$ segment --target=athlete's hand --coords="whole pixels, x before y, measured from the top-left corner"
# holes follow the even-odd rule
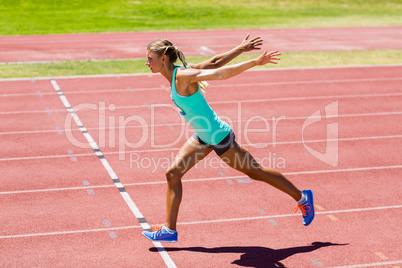
[[[269,63],[276,64],[277,64],[276,60],[280,60],[280,58],[276,57],[282,54],[278,51],[272,51],[268,53],[266,50],[261,56],[256,59],[256,64],[259,65],[264,65]]]
[[[261,49],[260,47],[263,43],[263,39],[262,41],[261,37],[256,37],[250,40],[248,40],[250,34],[247,34],[243,41],[242,42],[239,46],[240,50],[243,52],[245,52],[253,50],[257,50]]]

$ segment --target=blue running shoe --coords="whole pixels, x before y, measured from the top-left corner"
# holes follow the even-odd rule
[[[303,217],[303,225],[307,226],[313,221],[315,214],[314,208],[313,193],[311,190],[303,190],[302,192],[306,197],[307,200],[302,204],[301,205],[297,205],[294,210],[294,213],[296,213],[298,209],[300,209],[302,213]]]
[[[159,242],[177,242],[178,236],[178,232],[173,230],[170,230],[164,226],[159,226],[151,229],[153,230],[151,231],[143,231],[142,233],[144,236],[152,241]]]

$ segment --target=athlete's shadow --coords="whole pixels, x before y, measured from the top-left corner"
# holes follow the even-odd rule
[[[188,251],[208,253],[242,253],[240,259],[233,261],[232,264],[236,264],[240,266],[247,267],[263,268],[280,267],[286,267],[279,261],[281,261],[291,256],[296,254],[310,252],[318,249],[323,247],[334,246],[338,246],[349,245],[347,244],[338,244],[327,242],[315,242],[308,246],[304,246],[280,249],[274,249],[263,247],[254,246],[246,247],[218,247],[214,248],[196,247],[178,248],[174,247],[170,247],[164,248],[167,252],[182,251]],[[153,247],[149,251],[157,252],[159,248]]]

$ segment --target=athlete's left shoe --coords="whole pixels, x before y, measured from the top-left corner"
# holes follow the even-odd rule
[[[144,236],[152,241],[159,242],[177,242],[178,238],[178,234],[177,231],[171,230],[167,228],[164,226],[159,226],[151,229],[153,230],[151,231],[143,231],[142,233]]]
[[[306,196],[307,200],[302,204],[301,205],[297,205],[294,210],[294,213],[296,213],[298,209],[300,209],[302,213],[303,217],[303,225],[307,226],[313,221],[315,214],[314,208],[313,193],[311,190],[303,190],[302,193]]]

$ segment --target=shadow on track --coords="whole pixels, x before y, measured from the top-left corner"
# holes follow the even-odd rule
[[[189,251],[207,253],[242,253],[240,259],[232,262],[232,264],[236,264],[240,266],[247,267],[263,268],[286,267],[280,262],[293,255],[301,253],[311,252],[323,247],[334,246],[343,246],[349,244],[338,244],[327,242],[314,242],[309,246],[304,246],[280,249],[274,249],[263,247],[254,246],[244,247],[218,247],[214,248],[196,247],[179,248],[173,247],[164,248],[167,252],[182,251]],[[156,253],[159,248],[154,247],[149,250]]]

